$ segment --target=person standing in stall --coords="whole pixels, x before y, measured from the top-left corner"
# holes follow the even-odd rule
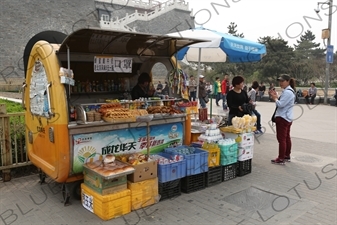
[[[240,117],[244,116],[244,112],[242,106],[245,103],[249,103],[249,99],[246,91],[243,90],[244,82],[244,78],[241,76],[235,76],[232,80],[233,89],[228,92],[227,99],[227,103],[229,108],[228,119],[228,125],[232,125],[232,120],[235,116]]]
[[[151,86],[151,78],[149,74],[147,73],[143,73],[138,77],[138,81],[136,86],[132,89],[131,94],[132,100],[143,98],[153,97],[155,90],[153,86],[152,84]]]

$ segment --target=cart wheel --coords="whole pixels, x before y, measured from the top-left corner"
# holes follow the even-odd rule
[[[70,195],[69,188],[68,188],[66,183],[63,183],[62,186],[62,194],[64,206],[69,206],[70,204],[69,199],[70,201]]]
[[[42,185],[44,183],[45,183],[46,174],[43,172],[41,171],[43,170],[40,170],[39,175],[40,181],[38,182]]]
[[[79,200],[81,200],[81,185],[82,181],[77,181],[79,182],[75,182],[72,186],[72,190],[71,193],[74,198],[74,199]]]

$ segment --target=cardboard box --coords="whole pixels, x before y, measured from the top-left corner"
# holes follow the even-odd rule
[[[105,179],[105,177],[98,174],[94,172],[88,168],[84,167],[83,171],[84,177],[84,183],[93,190],[98,193],[102,195],[105,195],[114,193],[123,190],[127,189],[127,176],[125,175],[110,179]]]
[[[239,147],[238,150],[238,161],[244,161],[250,159],[254,158],[253,157],[253,153],[254,147],[253,145],[251,146]]]
[[[157,162],[155,161],[152,161],[148,162],[135,165],[131,165],[133,166],[135,170],[134,173],[127,176],[127,179],[132,182],[138,182],[154,178],[158,177],[157,176]]]
[[[254,144],[254,134],[253,132],[240,134],[229,133],[225,132],[225,138],[228,138],[237,139],[239,135],[241,137],[241,141],[237,143],[239,147],[253,146]]]

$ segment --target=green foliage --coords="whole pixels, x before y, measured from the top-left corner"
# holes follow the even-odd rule
[[[0,104],[4,104],[6,105],[6,109],[7,113],[13,113],[24,112],[24,109],[23,109],[21,104],[19,103],[17,103],[3,99],[0,99]]]
[[[244,38],[244,37],[243,33],[238,33],[236,29],[237,28],[237,24],[236,26],[235,22],[230,22],[230,25],[226,28],[228,29],[228,33],[233,35],[234,36]]]
[[[259,42],[266,45],[267,50],[267,54],[262,61],[257,64],[257,68],[261,76],[262,81],[276,80],[279,75],[285,73],[290,73],[289,69],[291,66],[294,55],[293,48],[289,47],[287,41],[280,38],[275,38],[268,36],[259,39]]]

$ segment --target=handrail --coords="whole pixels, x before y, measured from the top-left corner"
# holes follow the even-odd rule
[[[144,10],[150,10],[149,14],[145,11],[145,13],[139,13],[136,9],[133,14],[127,14],[124,18],[113,20],[113,18],[110,18],[110,21],[105,21],[101,16],[100,21],[100,23],[102,27],[108,27],[114,29],[122,29],[132,31],[130,30],[135,30],[126,25],[139,20],[148,21],[153,19],[167,12],[176,8],[187,10],[188,10],[189,4],[182,0],[171,0],[161,3],[153,4],[153,2],[158,2],[156,1],[150,1],[151,4],[147,3],[146,4],[150,7],[145,7]],[[130,6],[137,7],[136,3],[144,5],[145,3],[141,1],[134,1],[136,0],[127,3],[133,3],[136,5],[128,4],[128,6]],[[115,4],[117,3],[116,1]]]

